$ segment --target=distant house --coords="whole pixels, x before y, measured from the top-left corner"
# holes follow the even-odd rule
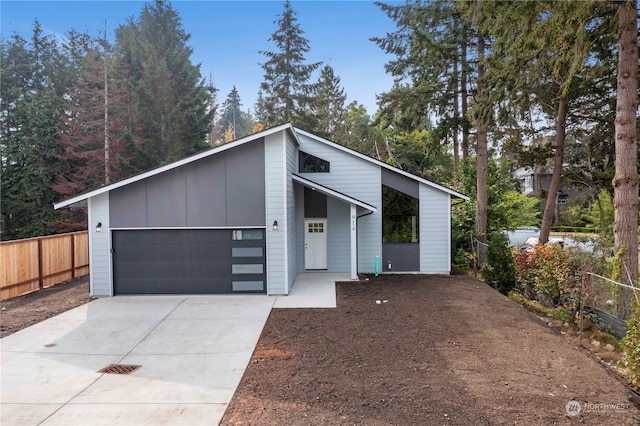
[[[187,294],[248,293],[288,294],[297,274],[312,272],[345,272],[354,280],[359,272],[374,272],[377,264],[381,272],[449,273],[451,269],[451,205],[453,199],[469,200],[467,196],[388,165],[286,123],[55,204],[56,209],[77,206],[88,206],[91,295],[108,296],[127,294]]]
[[[545,167],[534,170],[534,169],[528,167],[516,169],[513,174],[514,178],[519,182],[520,192],[527,195],[540,197],[546,199],[546,195],[550,186],[551,179],[553,172],[552,168]],[[557,202],[560,209],[568,203],[572,199],[586,194],[589,190],[585,188],[566,188],[561,185],[558,195]]]

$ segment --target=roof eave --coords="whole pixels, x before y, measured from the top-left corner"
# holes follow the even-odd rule
[[[332,189],[311,180],[303,177],[296,174],[292,174],[292,180],[306,186],[325,194],[330,196],[360,207],[375,213],[378,209],[374,206],[364,202],[356,199],[348,195]]]

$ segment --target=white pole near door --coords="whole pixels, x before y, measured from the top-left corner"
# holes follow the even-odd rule
[[[351,279],[354,280],[358,279],[357,270],[357,227],[356,204],[350,204],[350,244],[351,248],[350,252],[351,258],[351,266],[350,270],[351,274]]]

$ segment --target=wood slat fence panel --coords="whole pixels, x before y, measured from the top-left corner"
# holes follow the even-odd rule
[[[86,231],[19,240],[0,242],[0,301],[45,287],[60,283],[75,277],[85,275],[89,272],[88,241],[88,231]]]

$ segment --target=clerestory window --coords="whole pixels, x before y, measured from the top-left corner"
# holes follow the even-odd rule
[[[310,154],[303,151],[299,151],[299,173],[330,173],[330,163],[327,161]]]

